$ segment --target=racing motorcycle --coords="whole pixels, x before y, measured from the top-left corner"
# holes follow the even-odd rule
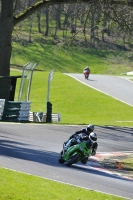
[[[63,164],[63,163],[67,166],[71,166],[71,165],[76,163],[80,161],[81,161],[82,164],[86,164],[88,160],[88,157],[91,156],[92,152],[91,143],[90,141],[83,141],[79,135],[76,135],[74,138],[70,139],[70,143],[72,144],[74,139],[75,141],[76,139],[77,144],[72,145],[67,148],[65,147],[67,146],[63,145],[63,150],[61,151],[59,159],[58,158],[59,163]]]
[[[89,77],[89,71],[84,71],[84,75],[85,79],[88,79]]]

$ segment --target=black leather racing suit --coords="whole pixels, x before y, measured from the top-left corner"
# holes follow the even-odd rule
[[[73,136],[80,134],[81,139],[84,140],[90,140],[89,137],[89,136],[92,131],[90,129],[90,132],[89,132],[84,128],[80,130],[75,132],[74,134],[70,136],[69,140],[73,138],[75,137]],[[98,143],[97,142],[91,143],[93,142],[90,142],[92,149],[92,155],[95,155],[96,153],[96,151],[98,147]],[[74,143],[70,144],[72,145],[76,144],[76,142],[74,139]]]

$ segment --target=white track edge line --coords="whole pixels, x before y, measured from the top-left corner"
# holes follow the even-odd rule
[[[64,74],[69,76],[75,79],[85,85],[100,92],[109,96],[117,100],[121,101],[121,102],[126,104],[132,107],[133,107],[133,105],[130,104],[117,98],[112,96],[107,93],[95,88],[94,87],[87,84],[81,81],[77,78],[69,74],[64,73]]]

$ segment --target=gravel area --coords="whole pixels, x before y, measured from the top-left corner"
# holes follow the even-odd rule
[[[133,163],[133,154],[129,155],[125,155],[117,156],[113,156],[106,158],[101,159],[99,162],[102,166],[108,170],[113,172],[114,173],[118,173],[122,175],[123,176],[129,177],[129,178],[133,179],[133,167],[129,164],[125,164],[125,159],[129,158]]]

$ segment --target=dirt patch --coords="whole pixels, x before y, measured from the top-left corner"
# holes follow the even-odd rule
[[[104,158],[99,160],[99,162],[102,166],[108,170],[113,172],[115,173],[122,174],[120,175],[128,177],[132,179],[133,179],[133,155],[122,155],[120,156],[112,156]],[[126,161],[128,158],[128,164]]]

